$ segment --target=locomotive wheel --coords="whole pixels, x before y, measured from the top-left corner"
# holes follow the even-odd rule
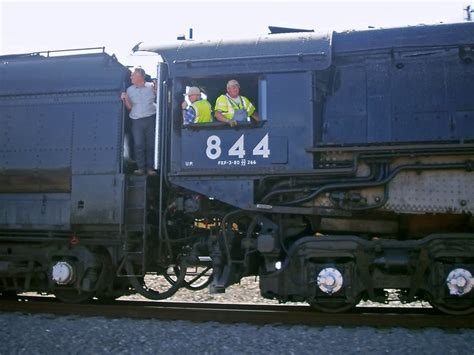
[[[188,267],[186,271],[184,281],[183,279],[182,285],[187,289],[192,291],[196,291],[201,290],[205,288],[213,281],[212,271],[210,275],[207,273],[212,269],[210,266],[200,270],[198,266],[193,273],[188,271],[190,267]],[[167,279],[169,283],[174,284],[177,276],[171,277],[168,275]],[[175,275],[179,275],[180,271],[179,267],[177,265],[173,268]]]
[[[147,272],[143,277],[133,276],[129,276],[130,282],[136,291],[146,298],[154,300],[160,300],[168,298],[175,294],[182,285],[185,275],[185,270],[184,263],[178,267],[179,273],[175,275],[174,266],[170,265],[167,269],[163,268],[158,272]],[[126,266],[128,275],[136,275],[132,264],[129,261]],[[169,277],[173,279],[173,284],[168,281]]]
[[[310,306],[315,310],[320,312],[331,313],[335,313],[344,312],[349,310],[355,307],[360,301],[362,297],[358,296],[354,301],[350,302],[346,300],[342,300],[337,302],[331,301],[333,302],[327,301],[322,301],[314,302],[316,301],[309,302]]]
[[[431,300],[428,302],[435,308],[439,310],[444,313],[452,315],[466,315],[473,314],[474,312],[474,303],[472,302],[469,304],[460,304],[454,300],[453,301],[449,300],[444,300],[447,302],[443,303],[438,303]]]
[[[54,292],[55,297],[59,299],[61,302],[66,303],[74,304],[77,303],[86,303],[90,301],[93,297],[94,296],[94,292],[86,292],[84,291],[80,292],[74,289],[61,288],[57,288]]]

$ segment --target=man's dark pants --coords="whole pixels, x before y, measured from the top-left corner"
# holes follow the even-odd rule
[[[155,115],[131,120],[132,124],[132,133],[134,141],[134,145],[135,159],[139,168],[145,171],[148,169],[153,169],[154,157],[155,129]]]

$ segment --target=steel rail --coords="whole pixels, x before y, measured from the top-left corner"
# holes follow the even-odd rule
[[[310,306],[289,305],[236,304],[212,303],[129,301],[117,301],[105,303],[97,301],[87,304],[67,304],[58,302],[55,298],[47,297],[19,297],[15,299],[0,299],[0,312],[43,313],[59,315],[77,315],[90,317],[95,316],[118,318],[152,319],[169,321],[176,320],[185,320],[195,322],[204,322],[266,324],[324,326],[354,326],[422,328],[431,327],[455,329],[462,328],[474,329],[474,316],[450,316],[444,315],[431,308],[356,307],[353,311],[345,313],[321,313],[311,310]]]

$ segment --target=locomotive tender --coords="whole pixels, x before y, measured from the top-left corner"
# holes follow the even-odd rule
[[[196,290],[208,284],[211,292],[221,292],[245,276],[258,275],[262,296],[283,302],[305,301],[318,310],[334,312],[350,309],[363,299],[386,303],[388,289],[396,289],[401,302],[426,300],[448,314],[472,313],[474,309],[474,23],[451,24],[325,34],[307,32],[272,34],[251,39],[183,43],[159,47],[140,45],[136,49],[159,53],[164,60],[158,64],[156,158],[157,176],[133,176],[133,163],[123,154],[129,131],[127,114],[120,100],[120,93],[129,83],[129,70],[107,53],[53,55],[49,53],[0,56],[0,292],[4,295],[28,291],[53,293],[65,302],[82,302],[94,297],[110,298],[136,291],[151,299],[164,299],[183,287]],[[241,122],[234,128],[218,122],[183,126],[180,105],[187,86],[199,86],[211,103],[222,93],[229,78],[239,80],[242,93],[256,105],[261,122]]]

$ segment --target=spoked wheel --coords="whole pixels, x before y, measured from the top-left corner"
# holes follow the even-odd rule
[[[61,302],[66,303],[74,304],[79,303],[86,303],[90,301],[94,297],[94,292],[79,291],[75,289],[65,288],[56,288],[54,292],[55,297],[58,298]]]
[[[347,311],[355,307],[360,301],[362,297],[358,297],[353,301],[349,301],[345,299],[337,300],[321,300],[309,302],[310,306],[314,309],[320,312],[331,313],[337,313]]]
[[[190,266],[186,268],[185,277],[182,284],[185,288],[189,290],[196,291],[201,290],[205,288],[211,283],[213,279],[212,274],[212,266],[204,267],[194,266]],[[179,275],[181,271],[177,265],[173,268],[175,275]],[[167,279],[171,284],[175,283],[176,276],[172,277],[168,277]]]
[[[183,263],[178,266],[174,265],[171,265],[166,268],[163,268],[157,272],[147,272],[143,277],[136,276],[135,271],[132,264],[128,261],[127,266],[127,272],[132,285],[138,293],[149,299],[156,300],[160,300],[168,298],[175,294],[182,285],[185,275],[185,268]],[[179,272],[175,273],[174,267],[178,267]],[[167,280],[171,278],[173,281],[172,283]]]
[[[433,300],[429,300],[429,303],[435,308],[439,310],[444,313],[452,315],[465,315],[474,314],[474,300],[471,299],[470,302],[463,303],[459,300],[453,299],[447,299],[442,303],[434,302]]]

